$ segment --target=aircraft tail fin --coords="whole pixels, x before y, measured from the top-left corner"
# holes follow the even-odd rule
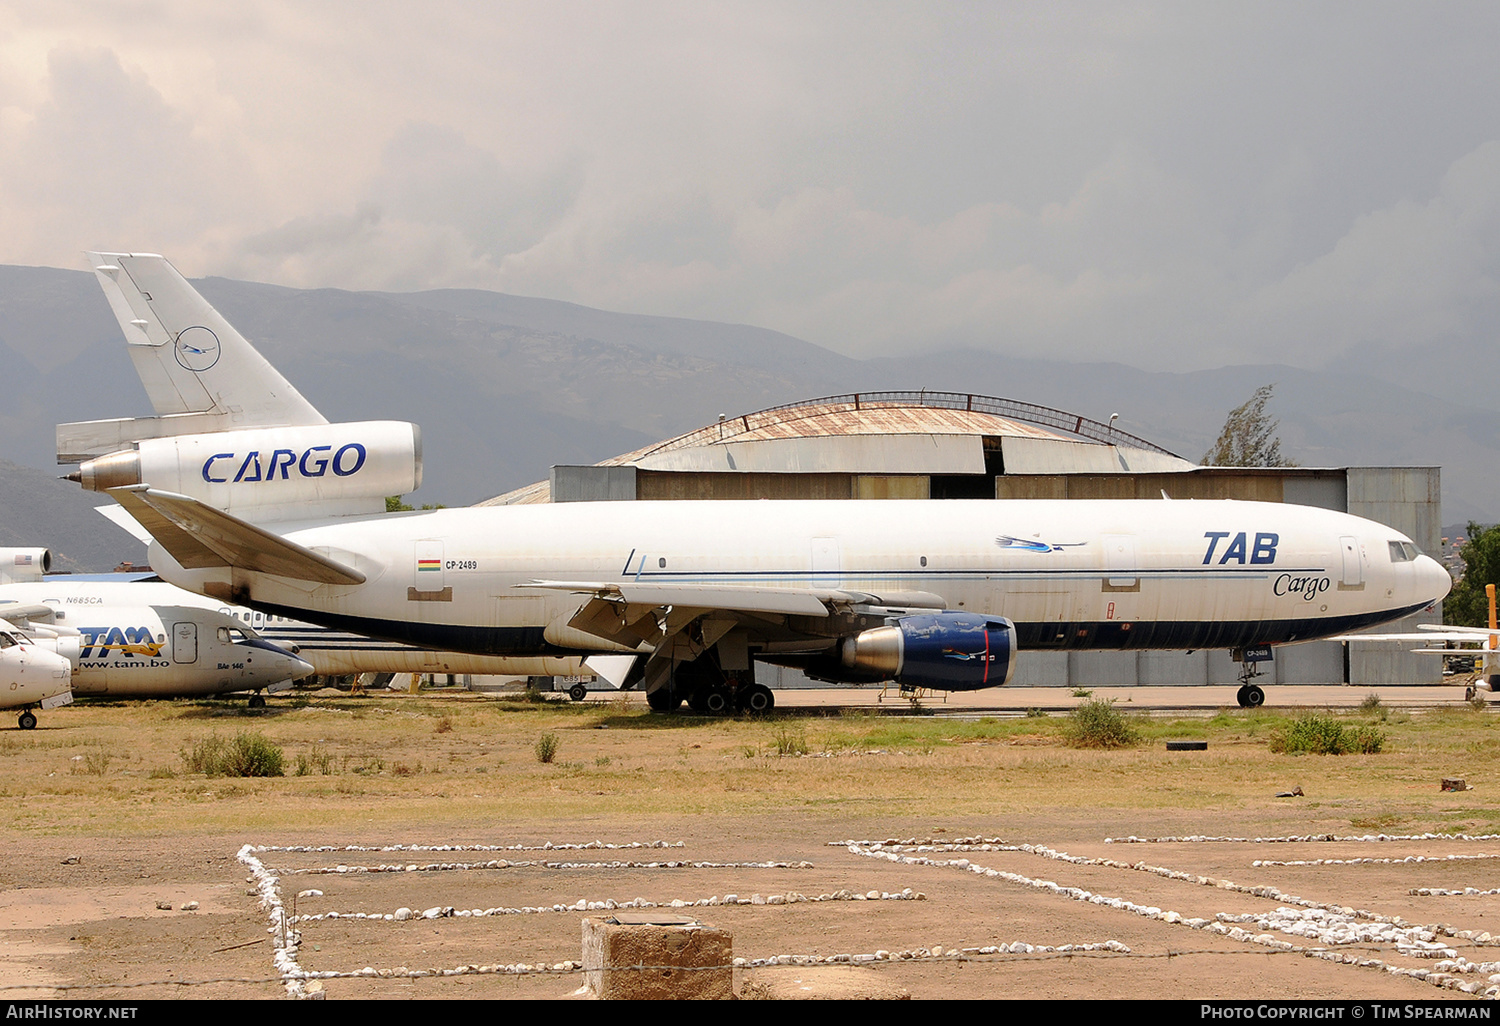
[[[254,427],[320,425],[328,422],[167,260],[157,254],[93,253],[86,254],[125,336],[131,358],[158,417],[58,425],[58,462],[73,463],[119,449],[143,438]]]

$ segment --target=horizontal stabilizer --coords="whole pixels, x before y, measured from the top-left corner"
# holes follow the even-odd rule
[[[186,496],[154,490],[144,485],[110,489],[110,493],[182,567],[192,569],[228,567],[323,584],[358,585],[367,579],[361,572]]]
[[[151,534],[135,520],[123,506],[106,504],[94,508],[104,517],[142,543],[148,545],[152,540]]]
[[[226,431],[244,426],[243,421],[230,412],[211,411],[202,413],[188,413],[154,417],[112,419],[58,424],[56,428],[56,451],[58,465],[80,463],[127,448],[142,440]]]

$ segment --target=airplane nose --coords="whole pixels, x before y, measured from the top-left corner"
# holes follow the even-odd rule
[[[1423,555],[1418,557],[1417,568],[1422,596],[1431,595],[1430,602],[1440,601],[1449,594],[1453,584],[1452,578],[1447,569],[1430,556]]]

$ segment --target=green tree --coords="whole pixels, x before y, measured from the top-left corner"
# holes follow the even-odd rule
[[[1467,529],[1467,541],[1459,551],[1465,565],[1464,572],[1444,602],[1444,620],[1446,624],[1481,627],[1488,626],[1488,602],[1485,590],[1486,584],[1500,584],[1500,525],[1485,528],[1471,521]]]
[[[414,507],[402,501],[403,496],[398,495],[385,497],[385,503],[386,513],[394,512],[413,511]],[[423,504],[420,509],[426,511],[448,508],[443,504]]]
[[[1275,435],[1280,422],[1267,416],[1265,408],[1273,393],[1274,383],[1257,388],[1251,398],[1231,412],[1215,444],[1201,459],[1201,464],[1207,466],[1258,467],[1288,467],[1297,465],[1294,461],[1281,455],[1279,438]]]

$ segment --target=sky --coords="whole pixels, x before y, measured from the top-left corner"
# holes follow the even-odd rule
[[[974,347],[1030,357],[1118,361],[1157,371],[1273,361],[1324,368],[1358,346],[1494,345],[1500,302],[1500,5],[1351,3],[743,3],[268,2],[0,0],[0,263],[83,268],[83,249],[163,252],[188,276],[219,275],[296,286],[398,291],[470,286],[632,312],[759,324],[856,357]]]

